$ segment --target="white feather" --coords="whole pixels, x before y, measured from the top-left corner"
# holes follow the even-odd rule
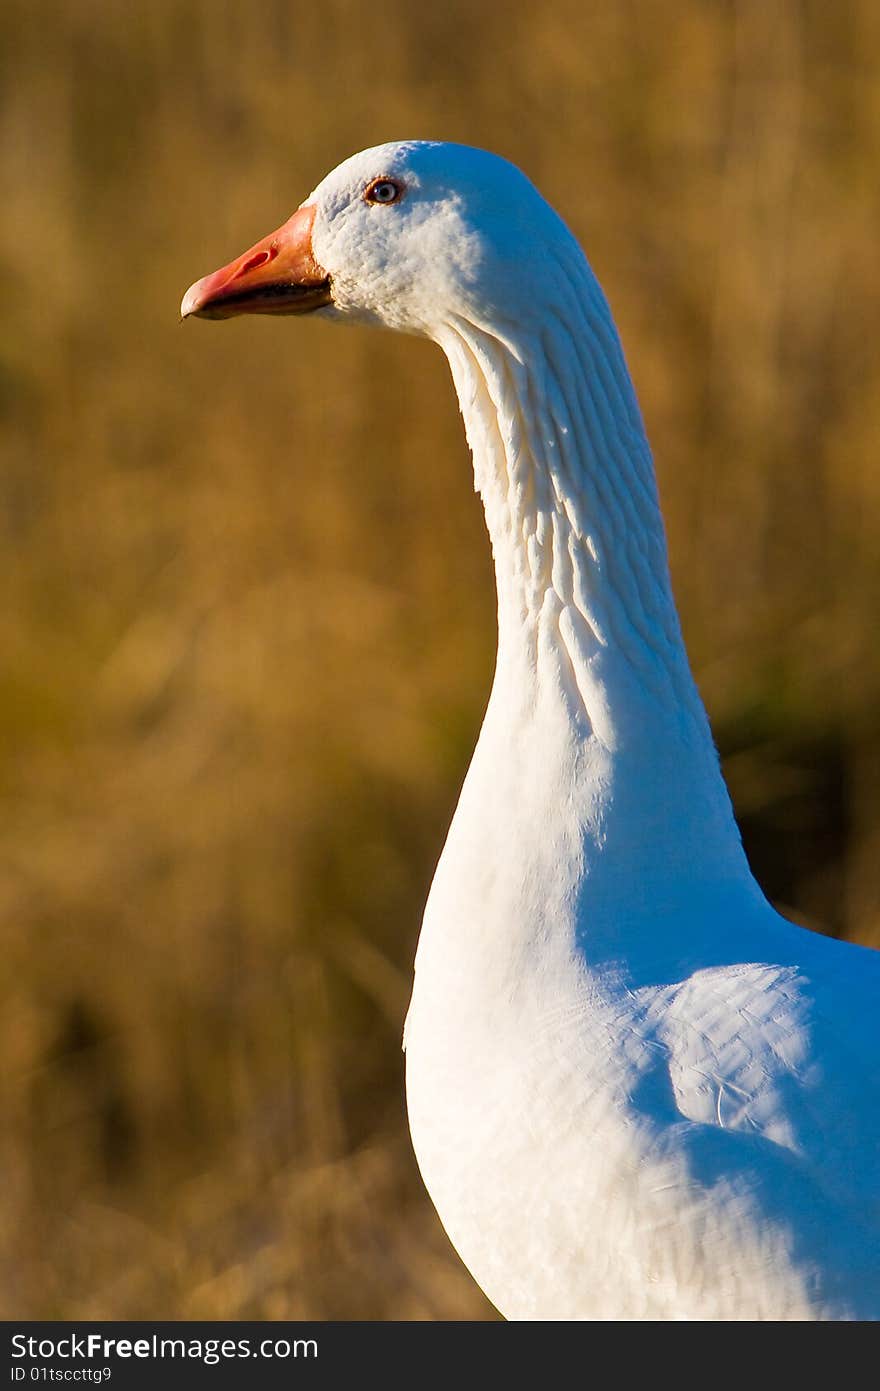
[[[575,239],[522,174],[494,156],[457,146],[406,141],[356,155],[315,190],[314,253],[333,278],[335,308],[319,311],[434,337],[450,359],[495,557],[499,614],[499,657],[488,711],[426,907],[406,1032],[408,1104],[413,1141],[425,1181],[452,1241],[491,1300],[510,1318],[795,1319],[880,1317],[880,955],[802,931],[769,907],[748,869],[700,699],[690,673],[672,595],[650,451],[610,310]],[[367,207],[362,188],[379,175],[400,178],[407,192],[394,207]]]

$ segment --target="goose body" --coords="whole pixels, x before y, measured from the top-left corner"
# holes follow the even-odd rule
[[[424,1180],[452,1242],[488,1296],[508,1318],[721,1319],[880,1318],[880,954],[811,934],[779,917],[750,874],[681,636],[672,594],[650,450],[609,307],[574,237],[525,177],[508,163],[479,150],[432,142],[398,142],[360,153],[331,173],[282,229],[186,293],[182,312],[222,318],[237,312],[316,312],[431,336],[450,359],[492,545],[498,590],[499,648],[490,704],[426,906],[405,1033],[409,1125]]]

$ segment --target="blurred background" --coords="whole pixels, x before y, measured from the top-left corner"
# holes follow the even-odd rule
[[[494,1315],[449,1248],[416,1173],[406,1132],[400,1038],[422,905],[480,724],[494,661],[494,598],[489,555],[455,401],[442,356],[429,344],[290,320],[177,325],[181,291],[281,223],[330,167],[355,150],[393,137],[441,137],[490,147],[522,165],[580,236],[613,304],[654,444],[682,621],[755,871],[773,901],[808,925],[880,946],[880,468],[880,271],[880,8],[871,0],[620,0],[386,2],[271,0],[5,0],[0,15],[2,543],[0,550],[0,1047],[0,1298],[6,1318],[486,1318]]]

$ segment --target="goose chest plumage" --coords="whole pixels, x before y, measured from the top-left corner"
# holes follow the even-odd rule
[[[880,954],[798,929],[772,910],[749,871],[676,616],[650,449],[609,306],[575,238],[523,174],[493,154],[447,143],[407,141],[363,151],[332,172],[278,231],[186,292],[182,315],[305,314],[370,323],[434,339],[450,360],[494,555],[498,600],[498,660],[485,720],[426,906],[405,1033],[409,1126],[424,1180],[452,1242],[487,1295],[509,1319],[831,1319],[880,1317]]]

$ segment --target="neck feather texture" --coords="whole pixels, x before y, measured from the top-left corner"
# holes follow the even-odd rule
[[[676,814],[674,781],[684,805],[700,816],[704,855],[714,842],[724,857],[741,859],[738,836],[705,713],[689,669],[670,583],[665,538],[649,444],[609,307],[585,261],[568,258],[552,265],[543,319],[531,327],[452,315],[437,335],[451,366],[474,462],[476,487],[482,498],[495,561],[499,619],[498,663],[487,723],[501,710],[508,729],[525,728],[553,705],[575,743],[589,743],[613,771],[619,808],[636,823],[659,825],[665,800]],[[658,806],[643,805],[652,794]]]

